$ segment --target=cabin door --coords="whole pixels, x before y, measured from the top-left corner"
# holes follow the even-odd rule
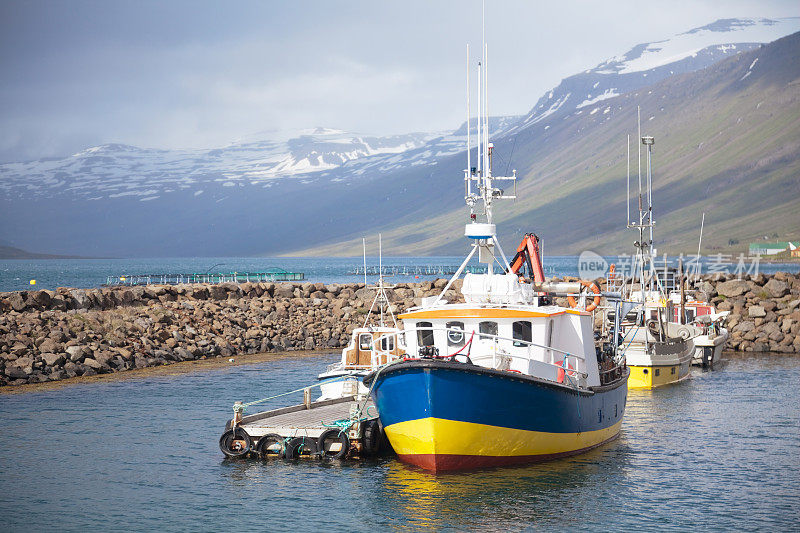
[[[371,333],[363,333],[359,335],[357,348],[358,354],[358,360],[357,364],[360,366],[370,366],[372,362],[372,356],[371,352],[373,340]]]

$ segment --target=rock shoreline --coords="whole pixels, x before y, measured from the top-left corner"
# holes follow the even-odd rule
[[[44,382],[208,358],[281,351],[327,349],[337,351],[348,343],[353,329],[363,324],[375,293],[361,284],[281,283],[226,283],[215,285],[189,285],[42,290],[0,293],[0,386]],[[800,353],[800,275],[778,273],[737,279],[704,277],[695,286],[707,295],[720,311],[730,310],[728,350]],[[400,283],[388,292],[395,314],[420,303],[422,298],[438,295],[447,282],[442,279],[417,283]],[[462,301],[459,279],[445,296],[451,301]]]

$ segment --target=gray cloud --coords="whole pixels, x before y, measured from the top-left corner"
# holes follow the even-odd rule
[[[165,148],[218,146],[257,131],[325,126],[376,134],[450,129],[464,120],[465,42],[477,52],[480,41],[480,2],[247,2],[225,3],[184,0],[169,2],[107,2],[78,0],[70,2],[5,2],[0,5],[0,158],[5,161],[64,155],[95,144],[114,142]],[[547,5],[535,1],[487,2],[487,37],[490,47],[491,113],[516,115],[528,111],[540,94],[563,78],[642,42],[656,40],[720,18],[735,16],[795,16],[794,2],[727,2],[723,13],[715,1],[678,1],[666,6],[630,1],[614,4],[585,1]]]

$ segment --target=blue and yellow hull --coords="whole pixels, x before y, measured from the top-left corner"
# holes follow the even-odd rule
[[[618,434],[624,413],[627,393],[627,374],[617,382],[591,391],[579,391],[567,386],[524,375],[453,362],[420,360],[391,365],[376,376],[372,393],[387,436],[400,459],[428,470],[437,471],[491,467],[538,462],[580,453],[614,439]]]

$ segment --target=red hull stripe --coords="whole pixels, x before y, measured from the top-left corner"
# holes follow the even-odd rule
[[[512,456],[455,455],[451,454],[399,454],[398,456],[401,461],[414,465],[429,471],[438,472],[456,470],[464,470],[508,466],[536,463],[552,460],[582,453],[614,440],[619,434],[598,444],[581,449],[565,452],[547,454]]]

